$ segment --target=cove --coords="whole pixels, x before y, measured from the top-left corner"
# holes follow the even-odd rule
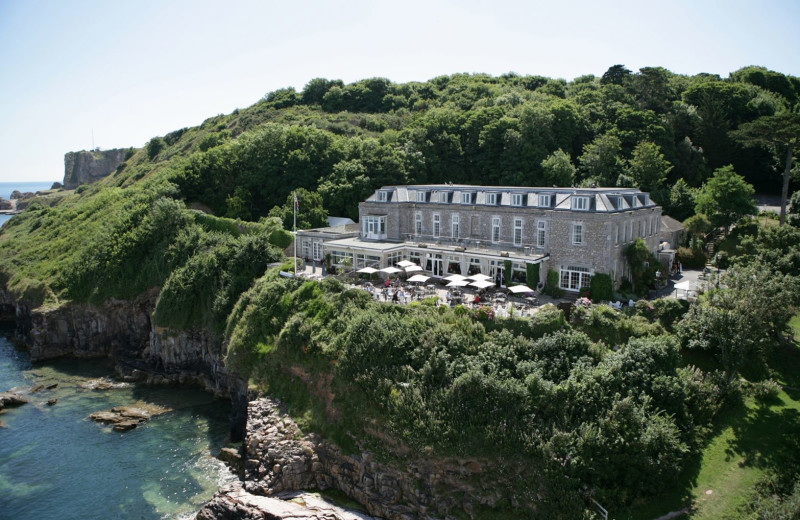
[[[0,518],[27,520],[47,518],[82,519],[134,518],[143,520],[189,518],[224,484],[237,479],[214,455],[225,445],[229,429],[230,403],[199,389],[179,387],[157,387],[134,384],[119,384],[108,390],[91,390],[89,382],[108,377],[112,370],[107,360],[83,360],[65,359],[32,365],[26,352],[18,350],[2,335],[0,344],[0,392],[16,387],[25,392],[31,402],[0,415],[3,426],[0,430]],[[111,427],[90,421],[87,417],[94,412],[137,402],[151,403],[170,410],[131,431],[123,433],[113,432]],[[27,395],[28,390],[37,385],[58,386]],[[48,406],[47,400],[57,399],[56,405]]]

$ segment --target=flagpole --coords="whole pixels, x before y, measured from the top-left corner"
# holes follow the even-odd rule
[[[296,194],[296,190],[293,193],[293,221],[294,243],[294,272],[295,278],[297,275],[297,247],[296,224],[296,217],[298,202]]]

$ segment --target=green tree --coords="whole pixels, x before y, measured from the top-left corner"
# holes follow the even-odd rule
[[[701,188],[696,197],[696,212],[706,214],[714,227],[724,227],[727,233],[730,226],[746,215],[757,215],[757,206],[753,198],[754,188],[735,172],[733,166],[729,165],[714,171],[713,175]]]
[[[696,189],[690,187],[683,178],[679,178],[670,189],[669,194],[669,199],[666,205],[665,210],[667,214],[680,221],[684,221],[694,214]]]
[[[298,207],[296,213],[296,219],[297,229],[310,229],[327,226],[327,212],[323,206],[322,196],[316,192],[311,192],[303,188],[296,189],[298,203]],[[269,213],[269,217],[279,217],[285,229],[292,229],[295,212],[294,195],[290,193],[285,202],[282,206],[275,206]]]
[[[629,162],[626,172],[631,177],[638,188],[650,194],[654,201],[663,204],[667,201],[666,189],[664,184],[668,174],[673,167],[664,157],[658,146],[651,142],[643,141],[637,145]]]
[[[543,173],[543,186],[568,187],[573,185],[575,178],[576,168],[572,163],[569,154],[560,149],[558,149],[543,160],[541,164]]]
[[[159,137],[154,137],[147,143],[146,147],[146,151],[149,159],[151,160],[155,159],[158,154],[167,146],[166,142],[163,138]]]
[[[786,148],[781,198],[780,225],[784,225],[786,218],[786,208],[790,176],[794,159],[793,153],[800,139],[800,113],[783,113],[761,117],[751,122],[742,124],[737,130],[730,133],[733,138],[746,146],[763,146],[768,147],[776,151],[780,148]]]
[[[621,142],[618,137],[608,134],[603,134],[594,139],[591,143],[584,146],[582,155],[578,159],[583,181],[593,182],[600,186],[614,186],[623,168],[623,163],[619,156],[621,149]]]
[[[610,67],[603,75],[600,80],[602,84],[609,84],[624,85],[631,75],[631,71],[623,65],[618,64]]]

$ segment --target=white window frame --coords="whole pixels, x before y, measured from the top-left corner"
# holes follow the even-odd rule
[[[459,215],[451,215],[451,235],[453,239],[458,239],[460,236],[460,219]]]
[[[584,236],[584,224],[581,222],[573,222],[572,225],[572,230],[571,235],[572,241],[572,245],[582,245],[585,243]]]
[[[422,235],[422,214],[420,213],[416,213],[415,215],[414,226],[414,234],[417,235]]]
[[[522,246],[523,219],[514,219],[513,243],[516,248]]]
[[[437,213],[432,215],[432,234],[434,238],[439,238],[441,231],[441,215]]]
[[[417,191],[416,194],[416,202],[425,202],[426,200],[426,192],[422,191]]]
[[[462,193],[462,198],[461,202],[464,204],[471,204],[472,200],[472,194],[470,193]]]
[[[539,194],[537,200],[539,208],[540,207],[550,207],[551,203],[551,195],[549,194]]]
[[[486,204],[489,205],[496,205],[497,203],[497,193],[486,193]]]
[[[379,193],[379,197],[378,197],[380,202],[388,202],[389,198],[389,192],[385,190],[380,190]]]
[[[501,234],[501,230],[502,222],[500,217],[492,217],[491,240],[492,243],[496,244],[500,242]]]
[[[543,220],[537,221],[537,247],[542,248],[546,247],[547,241],[547,221]]]
[[[592,276],[590,269],[584,267],[568,266],[560,268],[559,277],[559,286],[563,289],[569,291],[578,291],[584,287],[589,287]]]
[[[522,206],[523,200],[523,194],[516,193],[512,193],[511,196],[511,205],[514,206]]]
[[[589,201],[589,196],[573,196],[571,200],[571,209],[578,211],[588,211],[590,206]]]

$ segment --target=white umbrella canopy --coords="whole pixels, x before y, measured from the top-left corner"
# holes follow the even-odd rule
[[[414,272],[421,271],[424,269],[420,266],[415,264],[412,265],[405,268],[406,273],[407,272]]]
[[[463,279],[465,280],[454,280],[449,282],[446,286],[447,287],[464,287],[470,284],[469,280]]]
[[[494,285],[494,283],[487,280],[480,280],[469,283],[470,286],[472,286],[476,287],[480,289],[489,287]]]
[[[452,274],[448,276],[443,279],[449,281],[451,281],[449,282],[466,280],[467,278],[459,274]]]
[[[691,282],[689,281],[683,281],[685,282],[681,282],[674,285],[674,289],[681,290],[685,290],[687,291],[691,289]]]
[[[468,276],[467,278],[477,281],[484,280],[488,280],[492,277],[487,275],[480,273],[477,274]]]
[[[397,265],[404,268],[416,265],[415,263],[407,260],[403,260],[396,263],[396,265]]]
[[[409,282],[419,282],[421,283],[426,281],[431,277],[424,275],[422,275],[418,274],[413,276],[408,279]]]
[[[370,267],[365,267],[356,271],[357,273],[368,274],[372,274],[378,272],[378,269],[377,269]]]
[[[402,270],[392,266],[380,269],[380,271],[385,273],[392,274],[400,272],[402,272]]]
[[[532,289],[525,285],[516,285],[508,288],[509,291],[516,294],[517,293],[533,292],[533,289]]]

